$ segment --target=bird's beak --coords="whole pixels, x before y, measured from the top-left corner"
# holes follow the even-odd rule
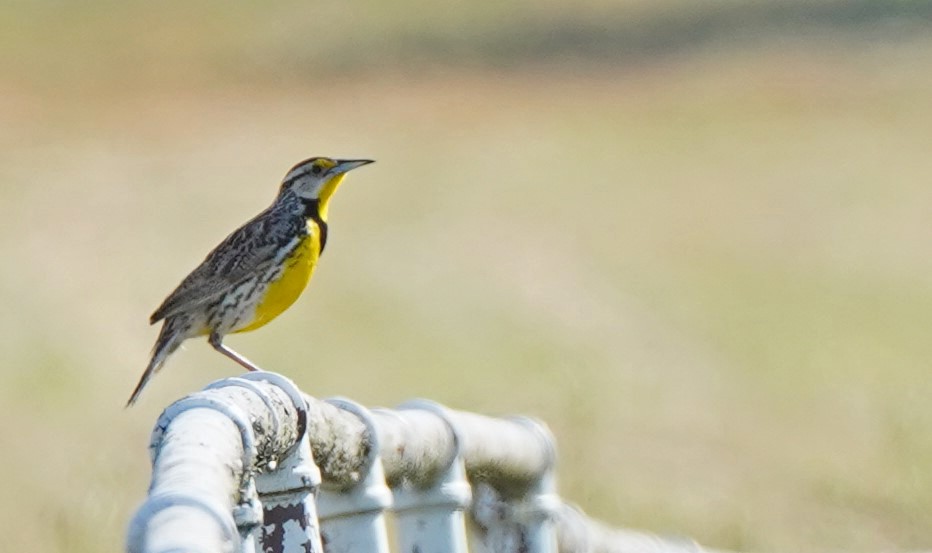
[[[328,174],[333,176],[345,173],[351,170],[375,162],[372,160],[360,159],[362,160],[336,160],[337,164],[328,171]]]

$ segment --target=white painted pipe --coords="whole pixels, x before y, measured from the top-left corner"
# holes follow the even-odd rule
[[[227,379],[207,390],[187,397],[169,406],[162,414],[153,431],[150,446],[153,468],[148,498],[136,512],[129,525],[125,550],[131,553],[174,553],[181,551],[196,553],[251,553],[255,551],[262,515],[259,509],[253,477],[257,469],[276,462],[288,452],[295,443],[299,432],[298,410],[287,392],[278,384],[240,379]]]
[[[392,493],[386,484],[381,460],[379,456],[378,435],[369,411],[360,405],[345,399],[330,399],[329,403],[359,419],[365,425],[369,449],[364,464],[357,474],[359,480],[349,487],[336,487],[325,485],[318,496],[318,504],[322,538],[327,553],[390,553],[385,512],[392,504]]]
[[[153,477],[148,499],[132,519],[126,549],[131,553],[165,553],[177,551],[230,553],[243,551],[242,544],[232,514],[237,502],[236,492],[239,488],[238,475],[243,452],[240,434],[233,422],[224,414],[209,408],[192,408],[178,414],[166,430],[153,464]]]
[[[448,410],[437,403],[425,400],[416,400],[401,406],[402,412],[414,410],[430,413],[444,422],[453,441],[454,453],[447,466],[428,483],[410,481],[398,483],[394,489],[394,511],[397,527],[399,551],[425,553],[467,553],[467,537],[465,523],[465,509],[470,505],[471,489],[466,477],[465,463],[459,453],[462,436],[452,419]],[[390,415],[398,411],[383,411],[382,413]]]
[[[553,441],[543,424],[525,419],[501,419],[446,409],[426,401],[397,410],[367,410],[349,401],[322,402],[301,394],[286,378],[270,373],[252,373],[244,378],[225,379],[168,407],[157,422],[150,445],[154,469],[148,498],[130,522],[126,550],[132,553],[235,553],[308,551],[312,553],[388,553],[385,510],[394,509],[399,526],[398,537],[403,553],[466,553],[464,518],[468,513],[475,538],[469,545],[485,553],[525,551],[532,553],[678,553],[707,551],[690,540],[669,540],[642,533],[608,528],[562,502],[556,492]]]

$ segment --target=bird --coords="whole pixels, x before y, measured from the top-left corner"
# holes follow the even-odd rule
[[[150,325],[163,321],[148,364],[126,405],[133,405],[152,376],[161,369],[166,360],[186,339],[205,336],[212,347],[249,371],[260,371],[259,367],[223,343],[226,334],[250,331],[265,325],[290,307],[305,289],[327,244],[329,202],[349,171],[374,162],[368,159],[336,159],[325,157],[313,157],[298,163],[287,172],[271,205],[227,236],[177,287],[150,316]]]

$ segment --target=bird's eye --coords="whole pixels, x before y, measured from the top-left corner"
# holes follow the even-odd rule
[[[317,175],[319,175],[322,171],[322,167],[319,165],[313,165],[311,169],[312,174]]]

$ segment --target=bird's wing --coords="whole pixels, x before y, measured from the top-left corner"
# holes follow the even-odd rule
[[[272,264],[284,238],[281,225],[276,225],[274,218],[266,217],[261,214],[232,233],[207,255],[204,261],[187,276],[182,282],[163,302],[150,318],[150,324],[171,316],[211,302],[228,292],[250,275],[260,272]]]

